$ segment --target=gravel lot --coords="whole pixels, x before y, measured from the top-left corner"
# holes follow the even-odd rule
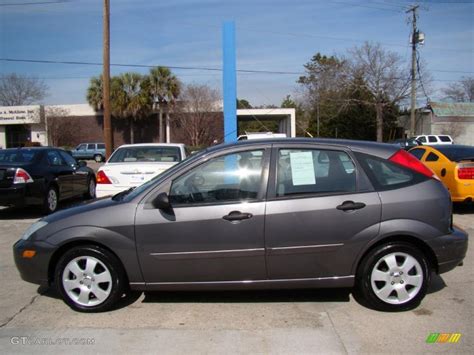
[[[21,280],[13,262],[11,247],[29,225],[40,217],[33,208],[24,210],[0,209],[0,276],[4,286],[0,290],[0,353],[65,352],[113,352],[208,353],[349,353],[420,353],[433,352],[472,353],[474,342],[474,300],[474,276],[473,247],[469,250],[464,265],[449,273],[434,277],[430,292],[421,305],[413,311],[400,313],[384,313],[366,309],[354,300],[349,290],[307,290],[291,291],[188,293],[180,292],[139,294],[115,311],[99,314],[80,314],[69,309],[58,297],[54,290],[42,289]],[[474,208],[456,208],[455,223],[474,235]],[[435,333],[463,333],[458,344],[426,344],[428,334]],[[64,344],[64,339],[77,340],[78,344]],[[47,341],[48,345],[30,343]],[[70,201],[63,208],[78,202]]]

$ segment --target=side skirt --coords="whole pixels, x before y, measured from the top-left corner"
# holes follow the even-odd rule
[[[174,282],[140,283],[130,283],[130,289],[140,291],[191,291],[214,290],[252,290],[275,289],[292,289],[315,288],[349,288],[354,286],[355,278],[353,274],[349,276],[341,276],[317,278],[291,279],[265,280],[224,281],[196,282]]]

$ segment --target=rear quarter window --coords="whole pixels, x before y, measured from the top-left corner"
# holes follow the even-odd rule
[[[443,142],[450,142],[452,141],[450,137],[448,136],[439,136],[439,139]]]
[[[375,188],[378,190],[388,190],[400,188],[416,184],[427,180],[427,178],[420,174],[410,170],[388,160],[360,153],[356,153],[357,159],[361,164]]]

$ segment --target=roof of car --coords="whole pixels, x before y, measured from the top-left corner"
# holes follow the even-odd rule
[[[152,147],[156,146],[157,147],[162,146],[167,147],[165,146],[178,147],[184,147],[185,145],[181,143],[138,143],[136,144],[125,144],[118,147],[118,148],[131,147],[145,147],[149,146]]]
[[[365,152],[385,158],[389,157],[396,151],[400,149],[399,145],[369,141],[340,139],[322,138],[268,138],[266,139],[259,139],[239,141],[230,143],[226,143],[210,147],[206,151],[211,152],[217,150],[241,146],[251,146],[261,144],[290,144],[294,145],[301,144],[310,144],[323,145],[348,148],[354,151]]]

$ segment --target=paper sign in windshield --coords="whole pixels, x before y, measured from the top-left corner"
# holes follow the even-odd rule
[[[316,183],[315,179],[315,175],[313,161],[312,152],[295,152],[290,154],[290,158],[292,177],[292,182],[294,186],[305,185],[312,185]]]

